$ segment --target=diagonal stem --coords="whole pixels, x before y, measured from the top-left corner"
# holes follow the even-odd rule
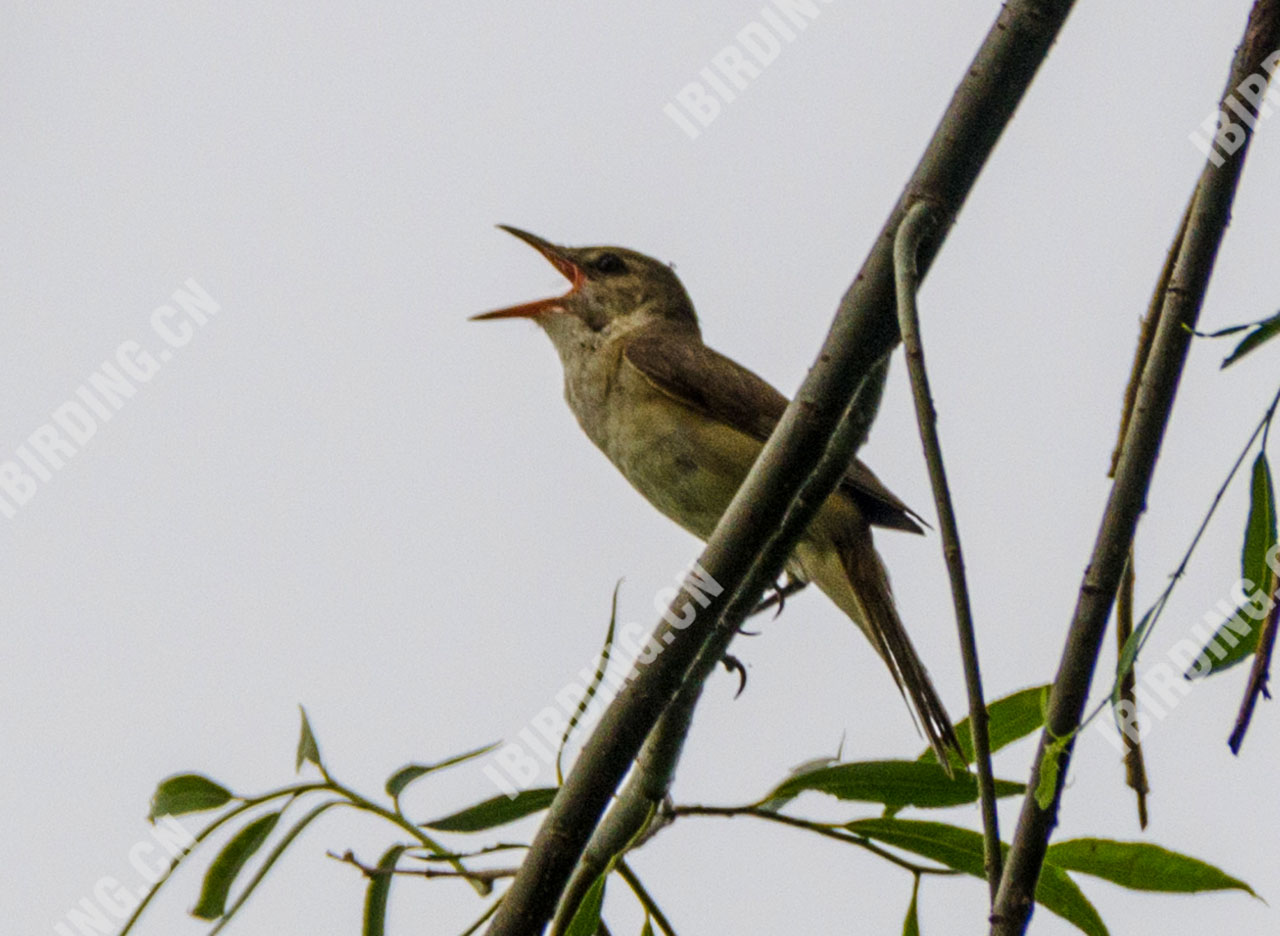
[[[968,696],[971,732],[981,805],[984,845],[984,863],[992,905],[995,900],[1001,872],[1001,853],[994,779],[992,770],[987,712],[983,692],[976,641],[959,535],[937,431],[937,418],[928,381],[916,307],[917,272],[916,257],[923,240],[933,231],[936,223],[926,202],[914,203],[896,234],[894,249],[899,323],[921,437],[940,525],[940,534],[952,593]]]
[[[1250,129],[1244,126],[1241,146],[1218,166],[1207,163],[1193,194],[1188,219],[1139,386],[1111,491],[1080,592],[1049,701],[1047,717],[1014,839],[1009,850],[992,919],[991,936],[1021,936],[1030,922],[1036,885],[1060,804],[1075,734],[1078,730],[1109,614],[1145,503],[1192,336],[1227,223],[1251,137]],[[1262,62],[1280,43],[1280,0],[1258,0],[1251,12],[1244,39],[1236,55],[1224,98],[1249,76],[1262,73]],[[1051,793],[1041,807],[1041,774],[1046,756],[1057,752]]]

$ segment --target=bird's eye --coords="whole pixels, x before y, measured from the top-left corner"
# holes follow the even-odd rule
[[[598,257],[592,264],[593,269],[603,274],[610,275],[625,272],[627,266],[622,259],[616,254],[610,252],[606,252]]]

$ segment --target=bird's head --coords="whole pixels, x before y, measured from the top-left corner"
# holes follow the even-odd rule
[[[558,345],[561,337],[576,335],[580,338],[604,336],[652,323],[660,323],[692,329],[696,334],[698,326],[691,300],[671,268],[658,260],[625,248],[601,246],[571,248],[559,246],[527,232],[504,225],[498,226],[537,249],[571,284],[569,291],[561,296],[539,300],[473,316],[473,321],[506,318],[529,318],[541,325]]]

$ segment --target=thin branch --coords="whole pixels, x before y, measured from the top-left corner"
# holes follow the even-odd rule
[[[517,869],[513,867],[488,869],[466,869],[462,871],[445,870],[430,868],[417,869],[395,868],[382,868],[366,864],[358,860],[351,849],[340,855],[331,851],[326,853],[328,857],[352,865],[361,871],[369,878],[396,876],[407,877],[420,877],[429,879],[442,878],[460,878],[470,881],[480,882],[490,885],[496,881],[514,877]]]
[[[490,936],[528,936],[542,931],[599,819],[644,741],[717,628],[733,631],[780,571],[792,544],[780,542],[767,578],[755,593],[739,600],[738,595],[764,545],[791,508],[801,485],[814,471],[864,378],[898,341],[893,292],[892,239],[910,201],[926,198],[936,204],[941,232],[946,232],[1066,19],[1074,0],[1009,0],[968,69],[903,194],[845,296],[816,362],[709,540],[698,564],[722,589],[683,630],[661,625],[654,634],[661,654],[641,668],[605,712],[541,824],[530,851],[491,925]],[[675,620],[698,599],[686,587],[676,596],[670,612]],[[926,271],[944,240],[941,234],[921,252],[920,269]],[[813,500],[801,508],[816,512],[828,492],[812,491]],[[724,612],[737,601],[736,619]]]
[[[849,832],[838,825],[816,822],[789,816],[755,806],[719,807],[697,805],[675,806],[672,811],[675,817],[688,816],[705,816],[727,818],[746,816],[806,830],[865,850],[915,875],[953,876],[963,873],[953,869],[922,865],[906,860],[882,847],[867,838]]]
[[[987,710],[984,699],[975,632],[964,568],[963,555],[937,430],[937,416],[928,382],[916,305],[916,257],[923,240],[932,232],[935,223],[927,203],[918,202],[910,208],[895,238],[895,259],[899,324],[913,393],[918,424],[940,526],[940,536],[950,581],[968,697],[971,732],[980,798],[984,845],[984,865],[993,906],[1001,872],[1001,852],[994,778],[992,769]]]
[[[1121,421],[1107,476],[1114,479],[1136,400],[1140,382],[1151,348],[1164,299],[1176,260],[1180,252],[1191,210],[1190,200],[1183,213],[1179,228],[1171,244],[1151,297],[1146,314],[1141,321],[1137,345],[1129,380],[1124,393]]]
[[[1034,891],[1057,815],[1072,750],[1112,604],[1145,501],[1186,358],[1188,348],[1228,220],[1251,134],[1245,126],[1243,144],[1218,167],[1207,164],[1194,192],[1185,237],[1168,286],[1151,351],[1145,367],[1112,488],[1072,620],[1060,666],[1051,691],[1046,722],[992,916],[991,936],[1013,936],[1024,933],[1034,907]],[[1259,72],[1263,61],[1280,43],[1280,0],[1259,0],[1252,12],[1223,98],[1246,78]],[[1041,769],[1047,752],[1051,755],[1059,750],[1052,792],[1044,809],[1039,804]]]
[[[1272,606],[1260,633],[1251,672],[1237,720],[1228,741],[1233,754],[1238,754],[1248,728],[1259,696],[1271,697],[1268,687],[1269,670],[1276,638],[1277,622],[1280,617],[1280,577],[1272,573]]]
[[[1137,721],[1133,720],[1124,733],[1126,784],[1135,791],[1140,828],[1145,830],[1148,823],[1147,796],[1149,789]],[[1134,551],[1131,545],[1122,576],[1117,599],[1116,614],[1117,626],[1116,630],[1118,659],[1123,659],[1124,649],[1134,629],[1134,593],[1135,585],[1134,562]],[[1136,661],[1121,677],[1119,698],[1129,706],[1131,711],[1136,710]]]
[[[617,873],[625,880],[658,928],[667,936],[676,936],[674,928],[645,888],[640,880],[624,860],[619,860],[616,867]]]
[[[496,912],[503,901],[503,896],[500,895],[482,914],[474,923],[460,934],[460,936],[473,936]]]

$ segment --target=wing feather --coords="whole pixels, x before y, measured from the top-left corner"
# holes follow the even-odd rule
[[[624,354],[628,362],[658,390],[697,411],[724,422],[738,430],[763,442],[772,434],[788,403],[788,399],[761,377],[703,344],[696,336],[680,335],[678,341],[664,331],[636,336],[626,343]],[[855,458],[841,482],[841,488],[852,497],[872,525],[920,533],[923,520],[884,485],[864,463]]]

